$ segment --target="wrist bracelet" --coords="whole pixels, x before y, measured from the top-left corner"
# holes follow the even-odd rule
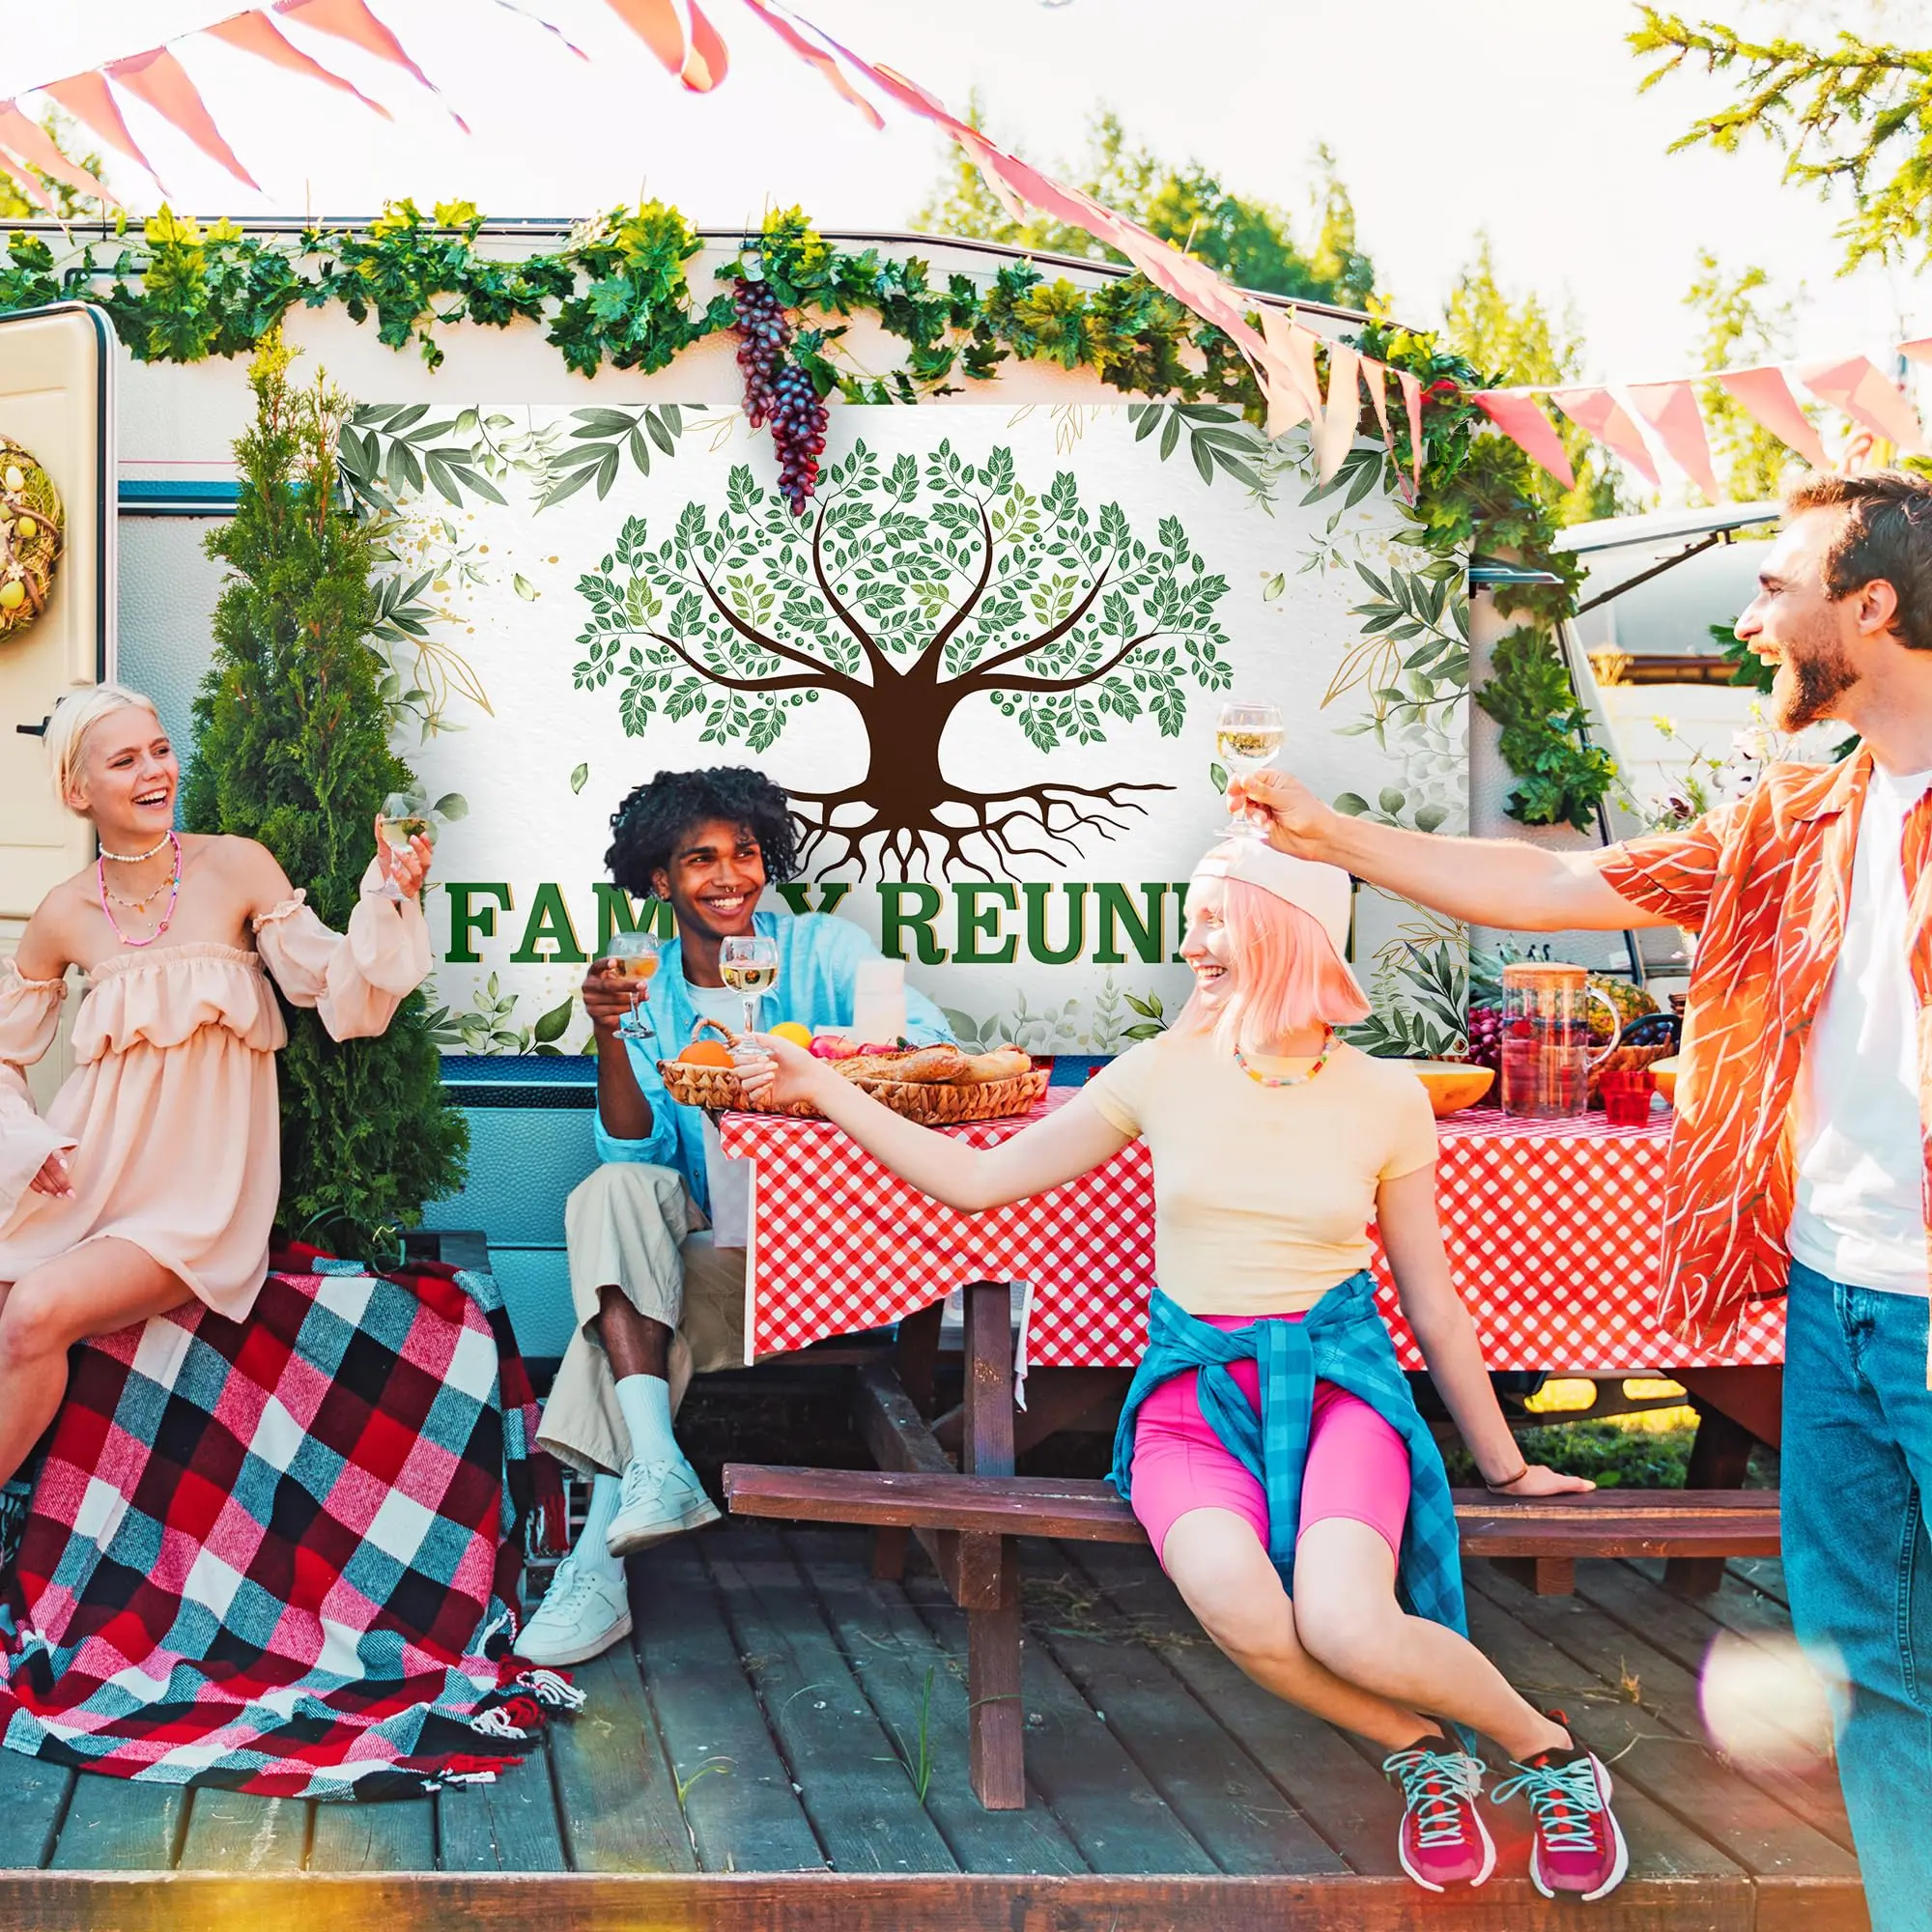
[[[1506,1491],[1524,1479],[1529,1472],[1530,1465],[1526,1462],[1516,1474],[1502,1482],[1494,1482],[1485,1478],[1485,1488],[1492,1492],[1500,1492]]]

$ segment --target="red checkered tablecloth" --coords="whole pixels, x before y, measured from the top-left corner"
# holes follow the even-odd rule
[[[1154,1281],[1151,1164],[1142,1143],[1051,1193],[966,1218],[908,1187],[828,1122],[729,1114],[721,1124],[725,1154],[753,1162],[747,1289],[748,1354],[753,1358],[893,1322],[975,1280],[1027,1281],[1034,1293],[1026,1360],[1033,1366],[1133,1366],[1144,1349],[1146,1300]],[[1690,1348],[1657,1326],[1655,1279],[1668,1115],[1641,1128],[1610,1127],[1602,1117],[1531,1123],[1474,1109],[1439,1123],[1438,1201],[1451,1272],[1474,1318],[1489,1366],[1593,1375],[1782,1360],[1782,1303],[1756,1312],[1731,1353]],[[1035,1115],[946,1130],[979,1148],[993,1147],[1073,1096],[1075,1089],[1052,1089]],[[1404,1366],[1422,1368],[1421,1354],[1402,1319],[1378,1248],[1382,1306]]]

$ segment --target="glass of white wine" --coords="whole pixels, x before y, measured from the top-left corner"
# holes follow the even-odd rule
[[[384,797],[381,808],[380,832],[384,842],[398,852],[408,850],[414,837],[421,836],[434,846],[441,822],[419,789],[394,791]],[[382,895],[400,902],[405,895],[393,877],[385,876],[381,891]]]
[[[1279,753],[1285,732],[1280,709],[1271,703],[1233,699],[1221,707],[1216,725],[1216,754],[1230,780],[1244,779],[1271,764]],[[1267,835],[1264,826],[1252,815],[1244,813],[1237,835],[1264,840]]]
[[[720,968],[724,984],[742,995],[746,1033],[757,1032],[757,1009],[760,999],[777,985],[780,968],[779,952],[776,939],[757,934],[724,938],[721,946]]]
[[[652,931],[613,931],[603,954],[602,971],[637,987],[630,1009],[618,1023],[618,1034],[628,1040],[645,1040],[654,1037],[652,1025],[645,1009],[646,991],[660,965],[660,943]]]

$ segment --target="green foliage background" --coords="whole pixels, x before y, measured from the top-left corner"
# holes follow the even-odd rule
[[[347,401],[320,381],[306,389],[290,384],[290,353],[272,331],[263,341],[249,373],[258,414],[235,447],[242,480],[236,517],[208,536],[207,550],[231,571],[213,613],[214,656],[194,706],[195,752],[183,787],[184,821],[191,832],[248,836],[267,845],[326,924],[342,932],[356,905],[383,796],[413,782],[408,766],[388,750],[389,714],[377,683],[383,667],[367,640],[375,620],[375,538],[338,492],[334,448]],[[346,1254],[392,1253],[400,1229],[417,1224],[423,1206],[461,1185],[468,1133],[461,1116],[445,1102],[438,1050],[426,1026],[422,995],[410,995],[382,1037],[337,1044],[312,1010],[289,1009],[290,1043],[280,1065],[283,1231]]]

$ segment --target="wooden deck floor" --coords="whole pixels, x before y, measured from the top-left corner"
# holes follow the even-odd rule
[[[1519,1806],[1501,1811],[1499,1875],[1479,1892],[1435,1900],[1410,1887],[1394,1861],[1395,1802],[1365,1748],[1252,1688],[1199,1635],[1146,1552],[1091,1546],[1027,1546],[1026,1718],[1032,1802],[1023,1813],[985,1813],[967,1790],[962,1619],[930,1578],[873,1583],[859,1532],[775,1530],[725,1523],[633,1564],[637,1638],[581,1672],[589,1706],[498,1784],[394,1805],[327,1806],[141,1788],[0,1755],[0,1925],[140,1928],[485,1925],[830,1929],[999,1928],[1003,1932],[1130,1932],[1141,1927],[1541,1927],[1582,1922],[1537,1897],[1523,1876],[1526,1821]],[[1695,1707],[1696,1670],[1720,1627],[1754,1639],[1786,1627],[1776,1564],[1736,1564],[1720,1595],[1698,1607],[1664,1593],[1639,1566],[1584,1562],[1574,1599],[1537,1599],[1479,1562],[1469,1572],[1474,1634],[1527,1693],[1563,1705],[1613,1769],[1634,1863],[1623,1890],[1586,1913],[1592,1927],[1835,1932],[1866,1923],[1836,1781],[1822,1756],[1778,1774],[1733,1769],[1706,1748]]]

